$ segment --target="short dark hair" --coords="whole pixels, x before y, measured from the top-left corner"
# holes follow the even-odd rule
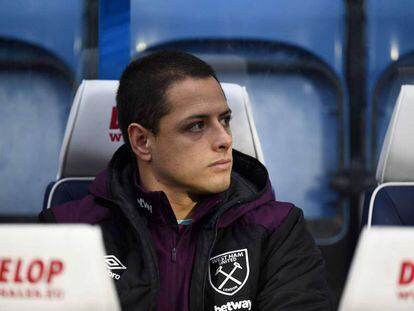
[[[155,134],[158,132],[160,119],[171,111],[164,94],[173,83],[189,78],[205,78],[212,77],[218,81],[215,73],[210,65],[198,58],[188,53],[172,51],[161,51],[149,55],[131,62],[122,73],[120,80],[116,98],[118,114],[118,121],[125,143],[130,146],[127,129],[131,123],[138,123],[150,130]]]

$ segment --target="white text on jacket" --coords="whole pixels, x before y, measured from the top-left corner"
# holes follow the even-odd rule
[[[148,204],[145,200],[141,198],[137,198],[137,202],[140,207],[145,209],[151,213],[152,213],[152,205]]]
[[[221,306],[214,306],[214,311],[226,311],[239,310],[244,309],[251,310],[252,304],[251,300],[245,300],[241,301],[233,302],[235,301],[226,302],[228,303]]]

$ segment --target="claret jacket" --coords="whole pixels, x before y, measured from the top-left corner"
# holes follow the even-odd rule
[[[149,192],[138,186],[138,170],[134,159],[125,145],[115,153],[106,170],[99,174],[89,188],[89,195],[82,199],[55,206],[42,212],[39,217],[40,222],[86,223],[99,225],[102,229],[107,254],[106,258],[109,276],[114,280],[123,310],[218,311],[247,310],[332,310],[326,283],[324,263],[320,253],[306,227],[301,210],[289,203],[275,201],[266,169],[258,160],[233,150],[233,168],[230,188],[222,193],[205,197],[195,206],[190,225],[179,226],[166,196],[163,192]]]

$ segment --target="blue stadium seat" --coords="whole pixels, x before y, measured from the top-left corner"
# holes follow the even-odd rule
[[[367,124],[371,125],[367,130],[367,142],[371,142],[367,151],[369,165],[374,168],[378,160],[381,148],[394,106],[402,85],[414,83],[414,43],[412,31],[414,24],[414,12],[411,8],[413,3],[408,0],[396,1],[378,0],[365,1],[367,53],[367,86],[369,98],[366,118]]]
[[[35,217],[42,205],[44,189],[50,180],[55,178],[58,165],[58,152],[63,137],[66,120],[69,113],[74,81],[74,77],[70,70],[58,59],[46,51],[36,46],[26,43],[13,40],[0,38],[0,132],[2,136],[0,140],[0,215],[3,220],[13,217]]]
[[[399,94],[402,85],[414,83],[414,53],[400,56],[399,60],[392,63],[383,71],[376,84],[372,100],[372,109],[371,114],[368,118],[372,120],[371,133],[371,150],[372,160],[375,164],[378,161],[381,150],[381,145],[384,140],[388,125],[391,119],[394,106]]]
[[[369,202],[372,206],[367,211],[371,210],[371,214],[368,214],[368,223],[370,226],[375,225],[408,226],[414,226],[414,212],[413,208],[414,196],[414,183],[407,183],[387,183],[376,188]]]
[[[366,193],[363,215],[363,225],[368,225],[369,227],[373,225],[414,225],[414,211],[412,207],[414,200],[414,141],[412,137],[414,130],[414,85],[403,85],[391,118],[383,145],[377,169],[377,177],[378,187],[373,191],[372,195]]]
[[[60,162],[58,174],[58,181],[49,185],[45,195],[43,208],[45,209],[57,204],[61,204],[68,201],[82,198],[88,193],[87,189],[94,176],[104,169],[112,155],[123,143],[121,133],[117,125],[115,96],[119,81],[103,81],[91,80],[82,82],[76,94],[71,110],[60,155]],[[261,146],[257,134],[254,122],[251,116],[251,109],[249,99],[245,88],[235,84],[222,84],[228,103],[232,110],[232,123],[238,126],[232,128],[234,143],[234,148],[255,157],[264,162]]]

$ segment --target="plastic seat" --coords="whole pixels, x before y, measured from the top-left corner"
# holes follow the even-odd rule
[[[71,72],[65,69],[65,65],[62,60],[52,55],[39,47],[26,42],[11,39],[0,38],[0,131],[2,135],[0,141],[0,222],[18,222],[27,220],[36,221],[35,217],[42,205],[44,187],[55,177],[58,166],[59,149],[64,135],[65,126],[70,108],[74,81]]]
[[[376,177],[378,185],[371,195],[366,194],[363,215],[365,215],[366,221],[363,218],[363,224],[367,224],[368,227],[375,225],[403,225],[410,226],[414,225],[414,210],[411,203],[414,202],[414,141],[412,137],[414,130],[414,85],[404,85],[402,87],[389,124],[378,164]]]

